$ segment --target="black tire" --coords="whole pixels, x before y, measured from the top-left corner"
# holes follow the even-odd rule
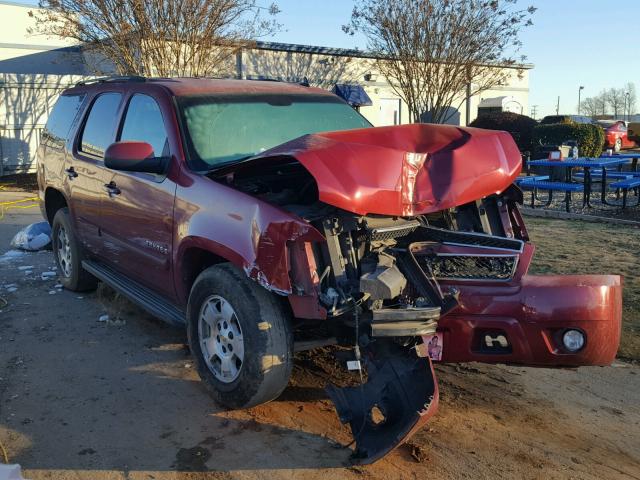
[[[98,280],[93,276],[82,268],[82,262],[84,255],[82,248],[74,233],[67,207],[58,210],[55,214],[52,226],[52,247],[59,273],[59,281],[65,288],[72,291],[79,292],[94,290],[97,286]],[[60,230],[64,230],[68,243],[68,259],[62,259]]]
[[[230,264],[220,264],[207,269],[198,276],[191,290],[187,312],[188,341],[199,374],[205,386],[217,403],[232,409],[247,408],[268,402],[278,397],[287,385],[293,365],[293,335],[289,315],[277,297],[247,277],[245,273]],[[225,300],[232,308],[241,330],[243,345],[243,359],[236,378],[227,382],[221,381],[207,364],[201,343],[199,322],[204,307],[214,296]]]

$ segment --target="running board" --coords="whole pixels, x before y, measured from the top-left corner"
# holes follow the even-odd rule
[[[156,293],[110,268],[100,263],[92,261],[83,261],[82,265],[84,269],[105,283],[143,309],[160,319],[172,325],[179,326],[184,326],[185,322],[185,313],[175,305],[169,302]]]

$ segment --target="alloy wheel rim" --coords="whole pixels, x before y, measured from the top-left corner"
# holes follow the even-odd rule
[[[72,255],[68,236],[65,227],[60,227],[58,231],[57,240],[57,250],[58,262],[62,272],[63,276],[67,278],[71,277],[72,269]]]
[[[199,315],[198,328],[200,346],[204,362],[215,378],[224,383],[230,383],[236,380],[240,374],[244,360],[244,344],[242,330],[235,311],[229,302],[219,295],[212,295],[203,302]]]

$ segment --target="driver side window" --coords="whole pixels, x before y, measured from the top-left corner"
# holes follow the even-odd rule
[[[142,94],[136,94],[130,99],[119,140],[122,141],[141,141],[149,143],[153,148],[155,157],[169,156],[168,139],[160,107],[152,97]]]

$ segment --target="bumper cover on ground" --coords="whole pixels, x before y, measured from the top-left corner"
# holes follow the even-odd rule
[[[615,358],[621,333],[622,295],[622,282],[619,276],[607,275],[531,276],[524,275],[518,285],[454,285],[460,290],[459,307],[439,320],[439,329],[443,334],[443,362],[462,362],[475,361],[489,363],[509,363],[536,366],[568,366],[609,365]],[[568,329],[578,329],[586,335],[586,341],[583,349],[573,353],[566,350],[562,343],[562,334]],[[500,336],[505,337],[509,347],[500,346]],[[487,344],[496,339],[496,348],[492,348]]]

